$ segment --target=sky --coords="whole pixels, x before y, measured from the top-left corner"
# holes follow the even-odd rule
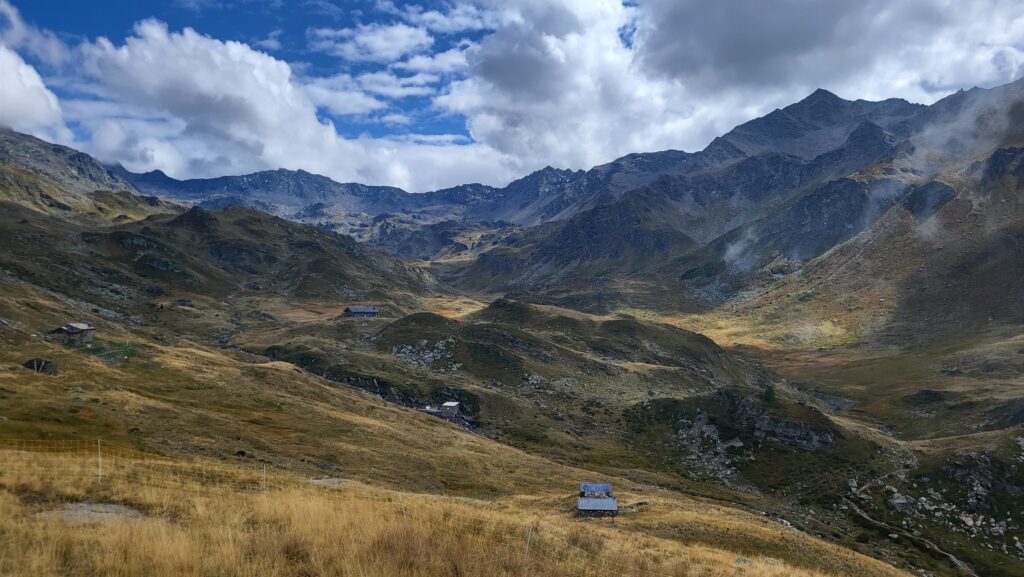
[[[279,168],[302,169],[345,182],[398,186],[417,193],[474,181],[499,186],[546,166],[583,170],[633,152],[700,149],[733,126],[799,100],[821,87],[848,99],[902,98],[927,105],[963,87],[1003,85],[1024,75],[1024,3],[1017,0],[721,0],[481,0],[477,1],[321,0],[170,0],[165,2],[0,0],[0,125],[83,150],[101,160],[139,172],[159,169],[176,178],[201,178]]]

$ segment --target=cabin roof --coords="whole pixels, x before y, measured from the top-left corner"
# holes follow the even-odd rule
[[[613,490],[611,484],[607,483],[585,483],[580,483],[580,491],[590,493],[598,492],[599,493],[609,493]]]
[[[70,323],[49,331],[52,335],[54,333],[77,334],[86,331],[95,330],[95,327],[85,323]]]
[[[614,498],[590,498],[582,497],[578,499],[577,509],[581,511],[617,511],[617,500]]]
[[[379,312],[379,308],[375,306],[350,306],[346,307],[345,311],[349,312],[358,313],[375,313]]]
[[[455,407],[459,406],[460,402],[450,401],[449,402],[445,402],[442,406],[447,407]]]

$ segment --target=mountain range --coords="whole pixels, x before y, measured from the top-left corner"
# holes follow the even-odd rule
[[[847,101],[825,90],[732,129],[699,152],[635,153],[583,172],[546,167],[500,188],[474,184],[422,193],[331,180],[308,172],[281,170],[190,181],[103,165],[82,152],[0,129],[0,331],[0,358],[20,371],[25,358],[52,357],[64,368],[59,376],[0,380],[1,430],[16,435],[110,435],[150,450],[227,459],[261,458],[288,468],[328,471],[343,466],[369,479],[393,476],[419,491],[485,496],[514,490],[445,464],[485,453],[508,472],[524,453],[538,470],[553,464],[770,514],[809,534],[904,567],[936,574],[1023,576],[1024,424],[1024,80],[1003,87],[959,91],[927,107],[901,100]],[[365,440],[424,418],[415,408],[457,400],[466,412],[451,428],[424,427],[422,445],[445,441],[444,456],[420,450],[403,470],[395,445],[381,458]],[[95,324],[103,337],[89,350],[60,346],[46,332],[70,317]],[[305,408],[359,392],[359,415]],[[62,409],[65,393],[85,385],[96,393],[96,406]],[[352,304],[376,304],[382,316],[358,320],[343,313]],[[785,561],[823,571],[823,561],[789,550]],[[646,533],[667,534],[636,505]]]
[[[464,290],[509,294],[539,302],[564,303],[595,312],[657,301],[660,307],[688,311],[717,306],[772,271],[792,271],[873,226],[891,210],[907,212],[926,222],[956,195],[961,172],[1019,137],[1020,82],[998,88],[961,91],[926,107],[896,99],[879,102],[847,101],[820,89],[798,103],[738,126],[697,153],[670,151],[629,155],[583,172],[545,168],[500,188],[472,184],[415,195],[392,187],[340,183],[301,171],[276,170],[235,177],[178,181],[159,172],[133,174],[118,168],[112,171],[145,194],[211,208],[241,204],[293,220],[332,229],[400,256],[429,260],[437,276]],[[661,298],[665,291],[685,298]]]

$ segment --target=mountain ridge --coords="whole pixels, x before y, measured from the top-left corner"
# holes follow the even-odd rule
[[[962,94],[919,117],[903,118],[904,104],[857,105],[821,91],[798,107],[714,141],[703,151],[633,154],[585,172],[545,168],[498,191],[472,184],[427,195],[338,183],[307,173],[276,171],[195,184],[185,206],[94,186],[124,187],[116,174],[77,172],[89,158],[9,133],[14,161],[0,165],[0,243],[0,337],[10,373],[0,391],[5,429],[33,437],[57,432],[94,438],[100,430],[173,453],[277,463],[332,474],[405,475],[397,481],[425,492],[447,491],[475,496],[508,489],[467,477],[461,464],[491,465],[474,450],[422,448],[444,439],[488,439],[487,450],[509,458],[519,451],[610,477],[741,504],[805,531],[906,567],[953,576],[947,558],[932,555],[937,546],[985,574],[1018,577],[1024,482],[1020,377],[1023,372],[1024,153],[1016,134],[1016,88]],[[350,422],[325,421],[293,397],[298,382],[323,399],[366,398]],[[70,319],[93,323],[100,333],[93,347],[64,346],[46,332]],[[410,422],[426,435],[413,449],[392,445],[383,457],[371,450],[376,426],[402,433]],[[436,421],[414,410],[455,400],[464,410],[454,424]],[[25,359],[52,357],[61,364],[61,375],[26,374]],[[638,501],[623,517],[665,531]],[[350,319],[344,311],[350,304],[376,304],[380,317]],[[562,493],[541,498],[552,515],[568,514]],[[163,173],[151,173],[152,186],[171,183]],[[299,213],[278,201],[298,198]],[[777,140],[758,127],[781,127]]]

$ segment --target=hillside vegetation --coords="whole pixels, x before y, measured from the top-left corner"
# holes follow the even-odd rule
[[[692,503],[627,493],[622,496],[639,512],[612,530],[597,521],[583,524],[568,519],[569,500],[562,496],[531,496],[484,502],[385,490],[349,481],[316,483],[288,473],[206,463],[170,461],[108,445],[102,480],[98,476],[96,455],[75,450],[91,449],[92,443],[77,447],[35,443],[0,449],[9,464],[0,475],[0,571],[7,575],[66,576],[105,574],[165,576],[194,575],[332,575],[419,576],[456,575],[549,576],[580,575],[592,577],[628,574],[643,576],[789,576],[810,577],[872,575],[895,577],[904,573],[836,547],[818,543],[792,530],[774,531],[766,521]],[[660,537],[651,528],[670,526],[677,533],[717,533],[717,542],[704,544]],[[768,556],[768,552],[800,551],[792,563]]]

